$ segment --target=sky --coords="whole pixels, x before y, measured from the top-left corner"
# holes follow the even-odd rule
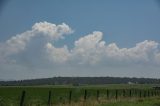
[[[125,77],[135,77],[156,78],[160,78],[160,4],[160,0],[84,0],[77,1],[73,0],[8,0],[1,0],[0,5],[0,80],[16,80],[27,79],[42,78],[60,76],[102,76]]]

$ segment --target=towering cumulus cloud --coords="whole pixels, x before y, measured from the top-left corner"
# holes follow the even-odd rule
[[[0,57],[1,62],[6,60],[3,58],[6,58],[11,55],[13,55],[19,53],[24,50],[25,50],[27,44],[31,42],[29,41],[35,37],[45,37],[54,41],[55,40],[59,40],[57,39],[63,38],[64,35],[72,33],[72,31],[70,27],[64,23],[63,23],[60,25],[56,25],[51,23],[45,22],[39,22],[41,23],[36,23],[33,25],[31,30],[25,32],[12,37],[4,43],[0,43]]]
[[[103,33],[99,31],[94,31],[90,34],[84,36],[73,42],[73,48],[67,47],[67,44],[61,47],[58,47],[54,44],[58,42],[58,40],[62,39],[67,35],[73,33],[73,30],[69,26],[64,23],[57,25],[51,23],[45,22],[40,22],[34,24],[31,29],[23,33],[13,36],[6,41],[0,43],[0,66],[1,70],[22,70],[26,67],[34,66],[36,70],[42,69],[44,65],[48,68],[54,66],[54,70],[58,70],[63,72],[67,68],[60,69],[58,68],[66,67],[70,67],[69,71],[73,69],[73,70],[78,69],[75,67],[83,66],[83,69],[88,69],[88,67],[95,66],[102,70],[101,67],[105,67],[109,66],[118,67],[117,69],[119,70],[119,67],[125,67],[129,65],[133,68],[138,65],[143,66],[143,68],[150,66],[154,66],[159,67],[160,65],[160,54],[159,43],[154,41],[146,40],[136,44],[134,47],[128,48],[119,48],[116,43],[107,44],[103,39]],[[6,68],[10,66],[12,68]],[[27,64],[32,64],[30,66]],[[92,71],[93,69],[89,70]],[[103,72],[104,74],[104,69]]]
[[[59,48],[54,47],[52,44],[48,43],[47,46],[47,50],[50,57],[53,61],[62,62],[70,61],[74,61],[74,63],[81,64],[97,64],[100,62],[110,63],[115,64],[118,62],[131,63],[143,63],[141,64],[148,63],[155,63],[159,64],[159,56],[158,43],[154,41],[150,41],[146,40],[142,42],[136,44],[136,46],[131,48],[120,48],[114,43],[113,43],[106,45],[105,41],[102,41],[103,34],[101,33],[103,32],[95,31],[93,33],[85,36],[74,42],[74,48],[69,51],[66,46]]]
[[[102,40],[103,37],[103,33],[99,31],[95,31],[92,33],[80,38],[76,41],[74,43],[74,48],[73,48],[69,50],[67,46],[65,44],[64,47],[58,48],[54,46],[54,41],[57,40],[64,38],[64,34],[65,35],[72,33],[73,31],[69,26],[64,23],[60,25],[56,25],[51,23],[45,22],[38,22],[40,23],[35,23],[32,27],[32,29],[25,32],[12,37],[4,43],[0,43],[0,54],[1,62],[4,61],[9,58],[13,55],[20,53],[25,50],[27,45],[30,43],[31,39],[38,37],[44,38],[46,40],[46,44],[44,45],[46,54],[48,58],[49,61],[53,61],[55,63],[63,63],[68,61],[77,64],[97,64],[100,62],[104,62],[107,64],[108,62],[115,63],[120,62],[124,62],[143,63],[152,62],[156,64],[159,64],[160,59],[160,55],[158,47],[158,43],[154,41],[150,41],[146,40],[142,42],[136,44],[136,46],[131,48],[120,48],[115,44],[117,43],[113,43],[106,45],[105,41]]]

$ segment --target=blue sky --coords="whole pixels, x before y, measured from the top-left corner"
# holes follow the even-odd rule
[[[43,77],[62,76],[109,76],[117,76],[140,77],[154,77],[159,78],[158,71],[160,58],[159,50],[160,34],[160,2],[157,0],[101,0],[102,1],[94,0],[79,0],[81,1],[69,0],[65,1],[59,0],[40,0],[36,1],[30,0],[10,0],[1,3],[0,18],[0,54],[8,54],[0,57],[3,62],[0,62],[1,72],[0,79],[23,79]],[[21,51],[15,47],[16,52],[12,50],[7,51],[3,48],[10,48],[6,42],[11,39],[18,34],[22,36],[28,36],[27,34],[23,34],[24,32],[29,31],[34,32],[35,29],[44,34],[47,34],[37,28],[41,28],[41,24],[38,24],[36,28],[32,28],[35,24],[41,22],[46,26],[52,26],[51,24],[64,26],[71,29],[66,32],[64,30],[65,39],[61,39],[55,40],[54,39],[50,41],[43,37],[37,38],[25,43],[25,47]],[[92,55],[98,52],[95,51],[100,51],[97,46],[101,41],[105,42],[106,51],[102,51],[101,55],[106,54],[109,47],[111,47],[111,51],[118,47],[119,51],[115,53],[122,53],[123,57],[120,57],[120,60],[108,61],[111,59],[116,58],[117,54],[112,57],[109,55],[105,56],[106,60],[103,59],[96,54],[94,58],[92,57],[84,57],[90,60],[81,60],[76,58],[84,55],[80,54],[77,54],[77,52],[80,48],[85,50],[84,54]],[[49,54],[54,61],[53,63],[46,59],[33,58],[37,52],[42,58],[45,54],[43,50],[43,44],[49,46]],[[87,45],[88,40],[93,39],[92,37],[99,41],[93,46],[97,48],[92,50],[88,48],[81,47]],[[59,49],[58,49],[58,53],[64,55],[63,53],[68,56],[65,61],[65,63],[56,63],[55,60],[60,59],[64,60],[65,57],[55,55],[55,48],[60,48],[62,48],[59,53]],[[139,52],[137,48],[141,48],[141,44],[142,45],[149,48],[145,53]],[[136,60],[137,57],[132,57],[134,53],[138,54],[142,57],[141,55],[144,54],[142,60]],[[99,60],[95,64],[88,62],[95,58]],[[81,66],[72,63],[83,63]],[[11,59],[15,63],[8,63]],[[66,45],[68,49],[64,49],[64,45]],[[35,48],[39,49],[35,53]],[[127,51],[123,50],[123,48],[127,48]],[[86,43],[86,45],[82,45],[81,43]],[[42,61],[45,60],[45,63],[38,61]],[[77,40],[78,44],[74,44]],[[136,46],[138,42],[140,46]],[[69,51],[68,55],[65,51]],[[122,62],[126,64],[118,64]],[[84,71],[80,71],[79,67]],[[98,32],[92,33],[95,31],[100,31]],[[96,37],[97,34],[100,38]],[[132,50],[135,46],[136,49]],[[62,25],[63,22],[66,25]],[[46,28],[45,31],[49,31]],[[101,33],[103,34],[101,39]],[[89,36],[90,33],[93,36]],[[138,63],[141,66],[137,66]],[[12,69],[17,71],[11,71]],[[42,71],[36,71],[40,69]],[[59,32],[51,33],[54,34]],[[148,66],[146,69],[146,65]],[[153,59],[158,58],[155,60]],[[31,70],[33,71],[26,71]],[[143,60],[144,58],[145,62]]]

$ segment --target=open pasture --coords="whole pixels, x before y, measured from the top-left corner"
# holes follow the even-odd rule
[[[145,84],[110,84],[106,85],[86,85],[76,86],[68,85],[42,86],[1,86],[0,89],[0,106],[21,106],[19,105],[26,106],[55,106],[59,105],[70,106],[70,105],[77,106],[77,104],[82,104],[90,102],[94,104],[88,104],[88,106],[92,105],[94,106],[113,101],[115,102],[116,101],[130,99],[128,100],[136,99],[140,99],[158,97],[160,96],[160,91],[158,90],[154,90],[153,87],[159,85],[155,85],[149,84],[151,85]]]

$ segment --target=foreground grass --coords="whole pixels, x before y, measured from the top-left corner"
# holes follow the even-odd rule
[[[160,106],[160,97],[153,97],[155,98],[136,99],[138,98],[131,99],[127,99],[113,100],[109,100],[105,101],[107,100],[103,101],[104,100],[97,102],[99,101],[93,100],[91,100],[91,99],[85,102],[84,101],[74,102],[70,103],[72,104],[65,104],[61,103],[57,104],[53,104],[50,106]],[[26,105],[29,106],[48,106],[46,105],[36,105],[32,104],[34,105]]]
[[[99,105],[96,106],[160,106],[160,97],[155,97],[153,98],[139,99],[134,99],[126,100],[112,101],[110,103],[110,101],[107,103],[103,103]]]
[[[102,101],[104,100],[97,102],[99,101],[93,100],[91,100],[91,99],[85,102],[84,101],[74,102],[70,103],[72,104],[65,103],[53,104],[50,106],[160,106],[160,97],[156,97],[152,98],[138,99],[126,99],[122,100],[124,99],[118,100],[112,100]],[[39,104],[28,104],[25,106],[47,106],[49,105]],[[12,106],[11,104],[10,106]]]
[[[88,100],[84,102],[83,99],[78,100],[80,101],[75,102],[71,102],[71,104],[70,104],[67,102],[61,102],[57,104],[53,103],[52,102],[51,106],[160,106],[160,97],[152,97],[148,98],[121,98],[117,100],[113,99],[107,100],[101,99],[98,101],[95,99],[88,99]],[[45,103],[44,103],[39,99],[34,99],[28,103],[25,103],[25,106],[49,106]],[[17,106],[20,104],[15,104],[14,101],[8,101],[8,103],[7,104],[3,103],[2,99],[0,99],[1,103],[0,102],[0,106]]]
[[[0,88],[0,106],[18,106],[20,103],[21,95],[23,90],[25,90],[26,94],[24,102],[25,106],[47,106],[48,98],[48,92],[51,91],[52,93],[51,99],[53,106],[160,106],[155,103],[160,103],[158,99],[149,98],[137,100],[132,98],[130,98],[127,100],[125,99],[130,96],[127,96],[126,98],[122,98],[122,89],[142,89],[147,90],[152,89],[153,85],[154,87],[156,85],[148,84],[134,84],[130,85],[126,84],[110,84],[106,85],[90,85],[76,86],[66,85],[60,86],[62,85],[50,86],[2,86]],[[119,89],[118,95],[121,100],[120,99],[116,101],[115,100],[115,89]],[[98,89],[100,92],[99,96],[101,100],[98,103],[96,99],[96,93]],[[67,104],[69,103],[69,91],[72,91],[72,100],[71,104]],[[84,102],[84,92],[85,88],[87,91],[87,100],[88,101]],[[109,101],[106,94],[106,90],[110,90],[109,97]],[[137,97],[139,96],[135,93],[133,97]],[[129,95],[129,91],[127,91],[125,95]],[[146,105],[141,105],[141,104],[145,104]]]

